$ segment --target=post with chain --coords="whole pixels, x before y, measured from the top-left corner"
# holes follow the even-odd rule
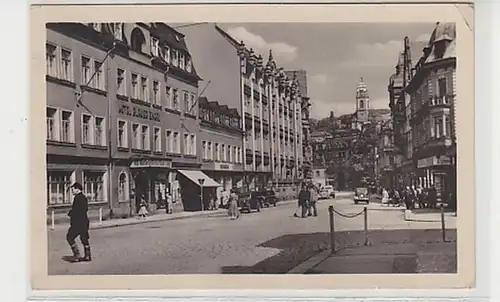
[[[329,206],[328,210],[329,214],[330,232],[331,250],[331,254],[335,253],[335,237],[334,218],[334,213],[333,206]]]
[[[368,213],[366,205],[364,208],[364,245],[367,246],[368,244]]]
[[[444,205],[441,203],[440,207],[441,211],[441,222],[442,236],[443,242],[446,242],[446,235],[445,222],[444,209]]]

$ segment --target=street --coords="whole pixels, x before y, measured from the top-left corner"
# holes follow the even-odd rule
[[[207,217],[193,217],[185,219],[153,222],[103,229],[91,230],[91,241],[93,256],[93,261],[89,263],[68,263],[61,258],[70,255],[70,250],[65,240],[65,229],[61,228],[48,232],[48,247],[49,251],[48,268],[50,275],[83,274],[109,275],[124,274],[131,275],[146,274],[235,273],[285,273],[291,269],[329,246],[328,235],[329,225],[328,206],[333,205],[337,211],[347,214],[353,214],[361,212],[365,205],[355,205],[349,197],[337,197],[337,199],[320,200],[318,204],[319,217],[294,218],[293,214],[296,209],[296,204],[283,204],[273,208],[265,208],[259,213],[244,214],[237,220],[230,220],[225,214],[217,214]],[[381,230],[398,232],[411,229],[439,229],[441,225],[439,221],[419,222],[404,221],[402,209],[384,207],[376,203],[371,203],[368,207],[368,229],[372,231]],[[363,215],[350,219],[335,216],[335,229],[347,242],[350,235],[363,230]],[[447,223],[448,228],[455,228],[454,219]],[[419,240],[413,236],[411,240]]]

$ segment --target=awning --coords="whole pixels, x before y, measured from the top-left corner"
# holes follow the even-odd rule
[[[203,187],[218,187],[223,186],[217,182],[204,173],[198,170],[178,170],[178,172],[179,172],[189,179],[195,183],[195,184],[200,185],[199,179],[203,179],[204,180],[203,185]]]

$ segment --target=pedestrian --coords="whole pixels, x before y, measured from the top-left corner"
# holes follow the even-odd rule
[[[71,209],[68,214],[70,218],[70,225],[66,237],[67,241],[71,248],[73,255],[69,262],[91,261],[91,253],[89,239],[89,221],[87,213],[88,209],[88,200],[82,192],[82,185],[76,181],[71,187],[72,192],[74,196],[74,200]],[[84,258],[81,257],[78,246],[75,240],[79,235],[80,240],[84,247]]]
[[[305,184],[303,184],[300,193],[299,191],[298,202],[298,210],[300,210],[301,216],[299,217],[305,218],[307,213],[308,205],[308,203],[310,199],[310,194]],[[297,212],[297,210],[294,214],[295,217],[298,217]]]
[[[236,190],[231,190],[231,193],[229,197],[229,202],[228,213],[230,217],[232,220],[237,219],[238,219],[240,215],[238,205],[238,197],[235,191]]]
[[[430,204],[429,207],[432,208],[436,208],[437,204],[437,191],[434,185],[429,189],[428,197],[429,203]]]
[[[172,204],[173,206],[172,200],[172,196],[169,191],[166,196],[166,199],[167,203],[166,201],[167,210],[166,208],[167,214],[172,214],[173,212]]]
[[[139,217],[144,218],[148,215],[147,204],[144,193],[141,195],[140,204]]]
[[[384,205],[388,205],[389,203],[389,195],[388,191],[384,188],[382,188],[382,204]]]
[[[308,216],[310,216],[314,215],[316,217],[317,215],[318,217],[316,204],[318,199],[318,193],[314,185],[311,185],[309,190],[310,196],[310,200],[308,210]],[[314,214],[311,213],[314,212]]]

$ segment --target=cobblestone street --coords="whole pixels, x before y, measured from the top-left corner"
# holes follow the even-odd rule
[[[150,222],[139,224],[91,231],[91,240],[93,255],[93,261],[89,263],[69,263],[62,260],[63,256],[71,255],[65,239],[65,228],[59,228],[48,233],[49,260],[48,269],[50,275],[79,274],[161,274],[208,273],[285,273],[329,246],[329,239],[328,205],[334,205],[335,209],[343,213],[352,214],[362,211],[364,205],[354,205],[350,198],[338,198],[334,200],[320,200],[318,206],[319,216],[302,219],[292,217],[297,205],[292,203],[279,205],[275,208],[267,208],[258,213],[244,214],[237,220],[230,220],[225,214],[216,214],[209,217],[194,217],[178,220]],[[407,234],[405,230],[418,229],[440,229],[440,221],[416,222],[404,221],[402,209],[383,207],[379,204],[369,204],[368,209],[369,230],[374,231],[371,240],[380,242],[392,239],[412,241],[419,240]],[[340,233],[337,239],[342,241],[344,245],[357,244],[363,229],[363,216],[351,219],[336,217],[335,229]],[[447,215],[447,228],[455,228],[455,218]],[[392,234],[388,237],[380,234],[383,230],[392,230],[399,235]]]

